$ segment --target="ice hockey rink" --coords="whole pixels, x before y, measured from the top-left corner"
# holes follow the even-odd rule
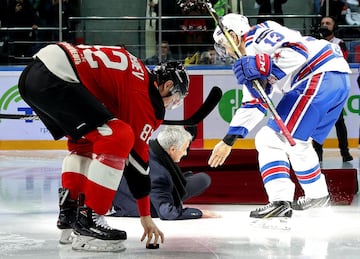
[[[249,218],[249,212],[260,205],[197,205],[199,207],[217,212],[222,218],[176,221],[163,221],[155,218],[156,225],[165,233],[165,242],[156,250],[145,249],[145,243],[140,241],[142,234],[142,227],[138,218],[119,218],[107,217],[109,225],[126,231],[129,239],[125,241],[126,250],[116,253],[92,252],[83,252],[73,251],[70,246],[59,245],[58,240],[60,232],[56,227],[58,208],[57,190],[60,185],[60,170],[63,157],[67,151],[0,151],[0,258],[87,258],[194,258],[198,259],[223,258],[333,258],[360,258],[360,200],[357,194],[351,205],[340,205],[325,209],[300,212],[295,211],[289,225],[290,229],[269,229],[252,223]],[[359,169],[359,149],[351,149],[354,161],[347,163],[342,163],[338,150],[325,150],[325,158],[322,167],[351,167]]]

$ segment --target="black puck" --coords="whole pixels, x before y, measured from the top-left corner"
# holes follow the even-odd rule
[[[159,249],[159,244],[156,244],[156,245],[152,243],[151,243],[145,247],[148,249]]]

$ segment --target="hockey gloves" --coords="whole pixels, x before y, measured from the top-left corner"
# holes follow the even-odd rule
[[[252,80],[265,80],[270,75],[272,68],[272,61],[269,55],[265,54],[258,54],[255,56],[245,56],[235,61],[233,67],[233,71],[237,79],[238,84],[244,84],[252,95],[256,98],[260,98],[259,94],[253,87]]]

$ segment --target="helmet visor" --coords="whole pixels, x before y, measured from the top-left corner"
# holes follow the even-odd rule
[[[183,99],[184,99],[179,92],[175,92],[175,93],[167,97],[164,97],[164,101],[165,107],[167,110],[172,110],[177,108],[183,104]]]
[[[230,58],[234,60],[236,60],[237,59],[235,54],[232,50],[231,52],[231,47],[225,43],[223,44],[215,43],[214,46],[215,51],[217,52],[220,57],[225,59]],[[229,46],[228,49],[224,46]]]
[[[214,48],[216,52],[217,52],[219,56],[225,58],[229,57],[229,56],[226,52],[225,46],[224,48],[221,44],[217,43],[214,43]]]

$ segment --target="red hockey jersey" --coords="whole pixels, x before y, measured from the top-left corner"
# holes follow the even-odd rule
[[[129,124],[132,128],[135,134],[135,143],[133,150],[142,158],[143,162],[148,162],[148,141],[152,134],[160,125],[163,121],[156,118],[154,109],[149,94],[149,86],[150,82],[149,75],[149,71],[139,59],[121,47],[107,46],[95,46],[79,45],[75,46],[68,43],[57,43],[65,50],[70,58],[80,80],[83,85],[114,114],[115,117]]]

